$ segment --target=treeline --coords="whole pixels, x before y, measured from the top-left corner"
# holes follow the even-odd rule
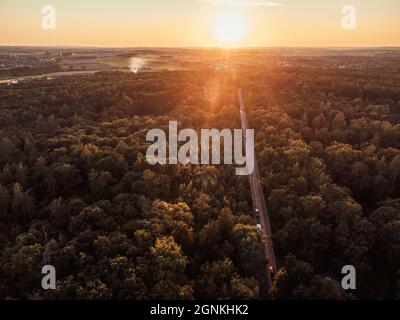
[[[0,77],[11,77],[9,78],[24,76],[31,76],[44,74],[49,73],[62,71],[62,69],[60,65],[55,63],[50,63],[52,64],[48,64],[40,66],[30,66],[18,67],[14,68],[0,69]]]

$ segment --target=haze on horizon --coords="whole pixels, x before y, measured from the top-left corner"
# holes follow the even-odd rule
[[[337,47],[400,46],[400,0],[333,0],[329,1],[311,0],[278,0],[274,1],[260,0],[115,0],[111,3],[104,0],[90,1],[67,0],[34,1],[22,0],[0,0],[0,26],[1,30],[0,45],[72,46],[125,47],[147,46],[152,47],[213,47],[223,45],[216,35],[214,21],[228,12],[233,12],[241,17],[246,25],[246,31],[235,45],[239,47],[289,46],[328,46]],[[41,8],[49,3],[57,9],[57,30],[44,30],[41,26]],[[345,30],[340,26],[343,17],[342,7],[349,3],[357,8],[357,26],[355,30]]]

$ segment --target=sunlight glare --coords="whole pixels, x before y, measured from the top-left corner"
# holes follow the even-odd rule
[[[247,25],[245,20],[243,16],[237,13],[233,12],[227,12],[217,16],[215,20],[213,29],[215,36],[220,43],[224,45],[229,46],[237,43],[245,36],[247,29]]]

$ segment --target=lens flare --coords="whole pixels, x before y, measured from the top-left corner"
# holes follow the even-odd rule
[[[226,12],[216,17],[213,28],[215,36],[220,43],[227,46],[236,44],[244,37],[247,31],[247,25],[245,20],[243,16],[235,12]]]

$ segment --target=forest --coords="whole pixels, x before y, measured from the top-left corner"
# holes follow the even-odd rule
[[[249,64],[218,70],[211,68],[137,73],[111,72],[26,81],[12,86],[0,85],[0,299],[265,299],[400,299],[400,77],[398,60],[377,65],[375,58],[363,58],[369,66],[361,68],[328,68],[315,56],[316,64],[304,64],[304,58],[293,57],[288,67],[273,62],[262,66]],[[264,238],[254,223],[248,177],[234,175],[234,165],[150,165],[146,160],[146,133],[155,127],[167,131],[169,121],[176,120],[181,128],[241,128],[236,90],[242,88],[250,125],[255,131],[255,146],[261,181],[270,215],[275,249],[279,264],[268,297],[262,290],[265,275]],[[57,289],[44,291],[41,287],[41,267],[49,263],[57,269]],[[343,291],[341,284],[341,268],[346,265],[354,265],[357,271],[357,290]]]

